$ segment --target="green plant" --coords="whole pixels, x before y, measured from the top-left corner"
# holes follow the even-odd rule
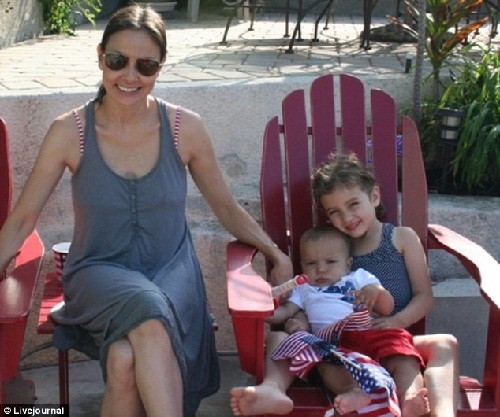
[[[462,121],[458,134],[458,142],[455,156],[451,164],[453,176],[470,190],[485,183],[499,184],[500,180],[500,120],[500,55],[496,52],[489,50],[485,50],[479,59],[473,56],[464,56],[463,64],[455,66],[459,75],[447,86],[439,103],[439,108],[447,107],[465,110],[465,116]]]
[[[420,109],[420,117],[417,123],[420,137],[420,144],[425,168],[429,182],[432,181],[432,172],[441,172],[441,161],[440,159],[441,147],[438,139],[440,134],[439,126],[439,122],[436,117],[436,114],[439,108],[439,102],[433,98],[425,98]],[[413,116],[413,109],[409,107],[401,109],[400,114]]]
[[[101,10],[102,5],[101,0],[40,0],[43,5],[43,12],[44,22],[49,33],[54,34],[74,34],[74,27],[76,23],[74,17],[75,11],[81,13],[87,20],[93,24],[95,24],[95,17]]]
[[[489,21],[487,17],[470,22],[463,26],[457,27],[465,18],[470,18],[472,12],[483,4],[483,0],[427,0],[426,4],[427,10],[425,18],[425,28],[426,34],[425,51],[432,67],[432,76],[435,83],[435,98],[439,98],[439,82],[440,72],[445,62],[452,54],[455,48],[472,33]],[[405,0],[410,15],[418,22],[420,13],[417,0]],[[391,20],[396,23],[417,38],[418,34],[416,30],[409,26],[392,18]]]

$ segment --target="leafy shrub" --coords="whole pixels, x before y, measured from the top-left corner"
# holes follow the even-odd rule
[[[496,184],[500,183],[500,118],[500,55],[496,52],[489,50],[484,50],[480,58],[474,55],[464,56],[463,64],[455,66],[458,73],[453,82],[447,86],[440,101],[439,107],[457,108],[465,111],[465,116],[462,121],[458,134],[458,142],[455,156],[451,164],[454,177],[470,190],[486,182]]]
[[[43,5],[43,15],[44,21],[47,31],[51,34],[74,34],[74,28],[76,24],[74,17],[74,12],[79,12],[90,22],[94,25],[96,15],[100,12],[102,4],[100,0],[40,0]]]

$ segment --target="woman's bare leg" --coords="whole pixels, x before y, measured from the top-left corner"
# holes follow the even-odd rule
[[[158,320],[148,320],[129,332],[128,337],[134,353],[136,381],[140,396],[148,417],[183,417],[183,384],[179,366],[171,344],[170,338],[163,324]]]
[[[286,391],[293,381],[294,377],[289,371],[289,361],[275,361],[271,359],[271,354],[275,349],[289,334],[282,332],[271,332],[268,336],[267,341],[265,373],[263,382],[257,386],[239,387],[235,387],[230,390],[231,396],[230,405],[234,415],[245,415],[247,416],[265,414],[277,414],[282,415],[287,414],[293,410],[293,401],[286,395]]]
[[[145,416],[145,412],[141,401],[136,383],[134,357],[132,347],[127,339],[123,339],[112,343],[109,349],[107,364],[107,380],[104,393],[100,415],[102,417],[138,417]]]
[[[424,375],[424,379],[431,410],[431,416],[436,417],[441,417],[456,416],[458,403],[459,384],[458,369],[458,342],[454,336],[446,334],[437,334],[433,335],[420,335],[414,337],[414,343],[419,352],[427,361],[427,365]]]

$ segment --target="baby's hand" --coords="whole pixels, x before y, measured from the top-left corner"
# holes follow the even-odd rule
[[[291,334],[300,331],[310,331],[310,325],[308,321],[307,316],[301,311],[293,316],[293,317],[286,320],[284,328],[287,333]]]
[[[365,308],[371,311],[377,299],[382,288],[379,284],[370,284],[365,286],[359,290],[354,290],[350,292],[354,295],[354,304],[361,308]]]

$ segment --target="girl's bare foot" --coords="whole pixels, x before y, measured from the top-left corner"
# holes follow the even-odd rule
[[[342,415],[356,410],[369,404],[370,404],[371,400],[370,396],[364,392],[361,388],[357,387],[353,387],[348,391],[344,393],[337,395],[334,401],[334,406],[338,414]]]
[[[430,413],[430,409],[429,402],[427,396],[427,388],[421,388],[418,392],[412,395],[407,396],[403,402],[401,409],[402,413],[402,417],[416,417],[426,415]]]
[[[243,387],[235,387],[230,390],[231,397],[230,404],[232,411],[235,416],[249,416],[265,414],[271,414],[284,415],[290,413],[293,409],[293,401],[287,396],[276,386],[269,384],[262,384],[257,386]]]

